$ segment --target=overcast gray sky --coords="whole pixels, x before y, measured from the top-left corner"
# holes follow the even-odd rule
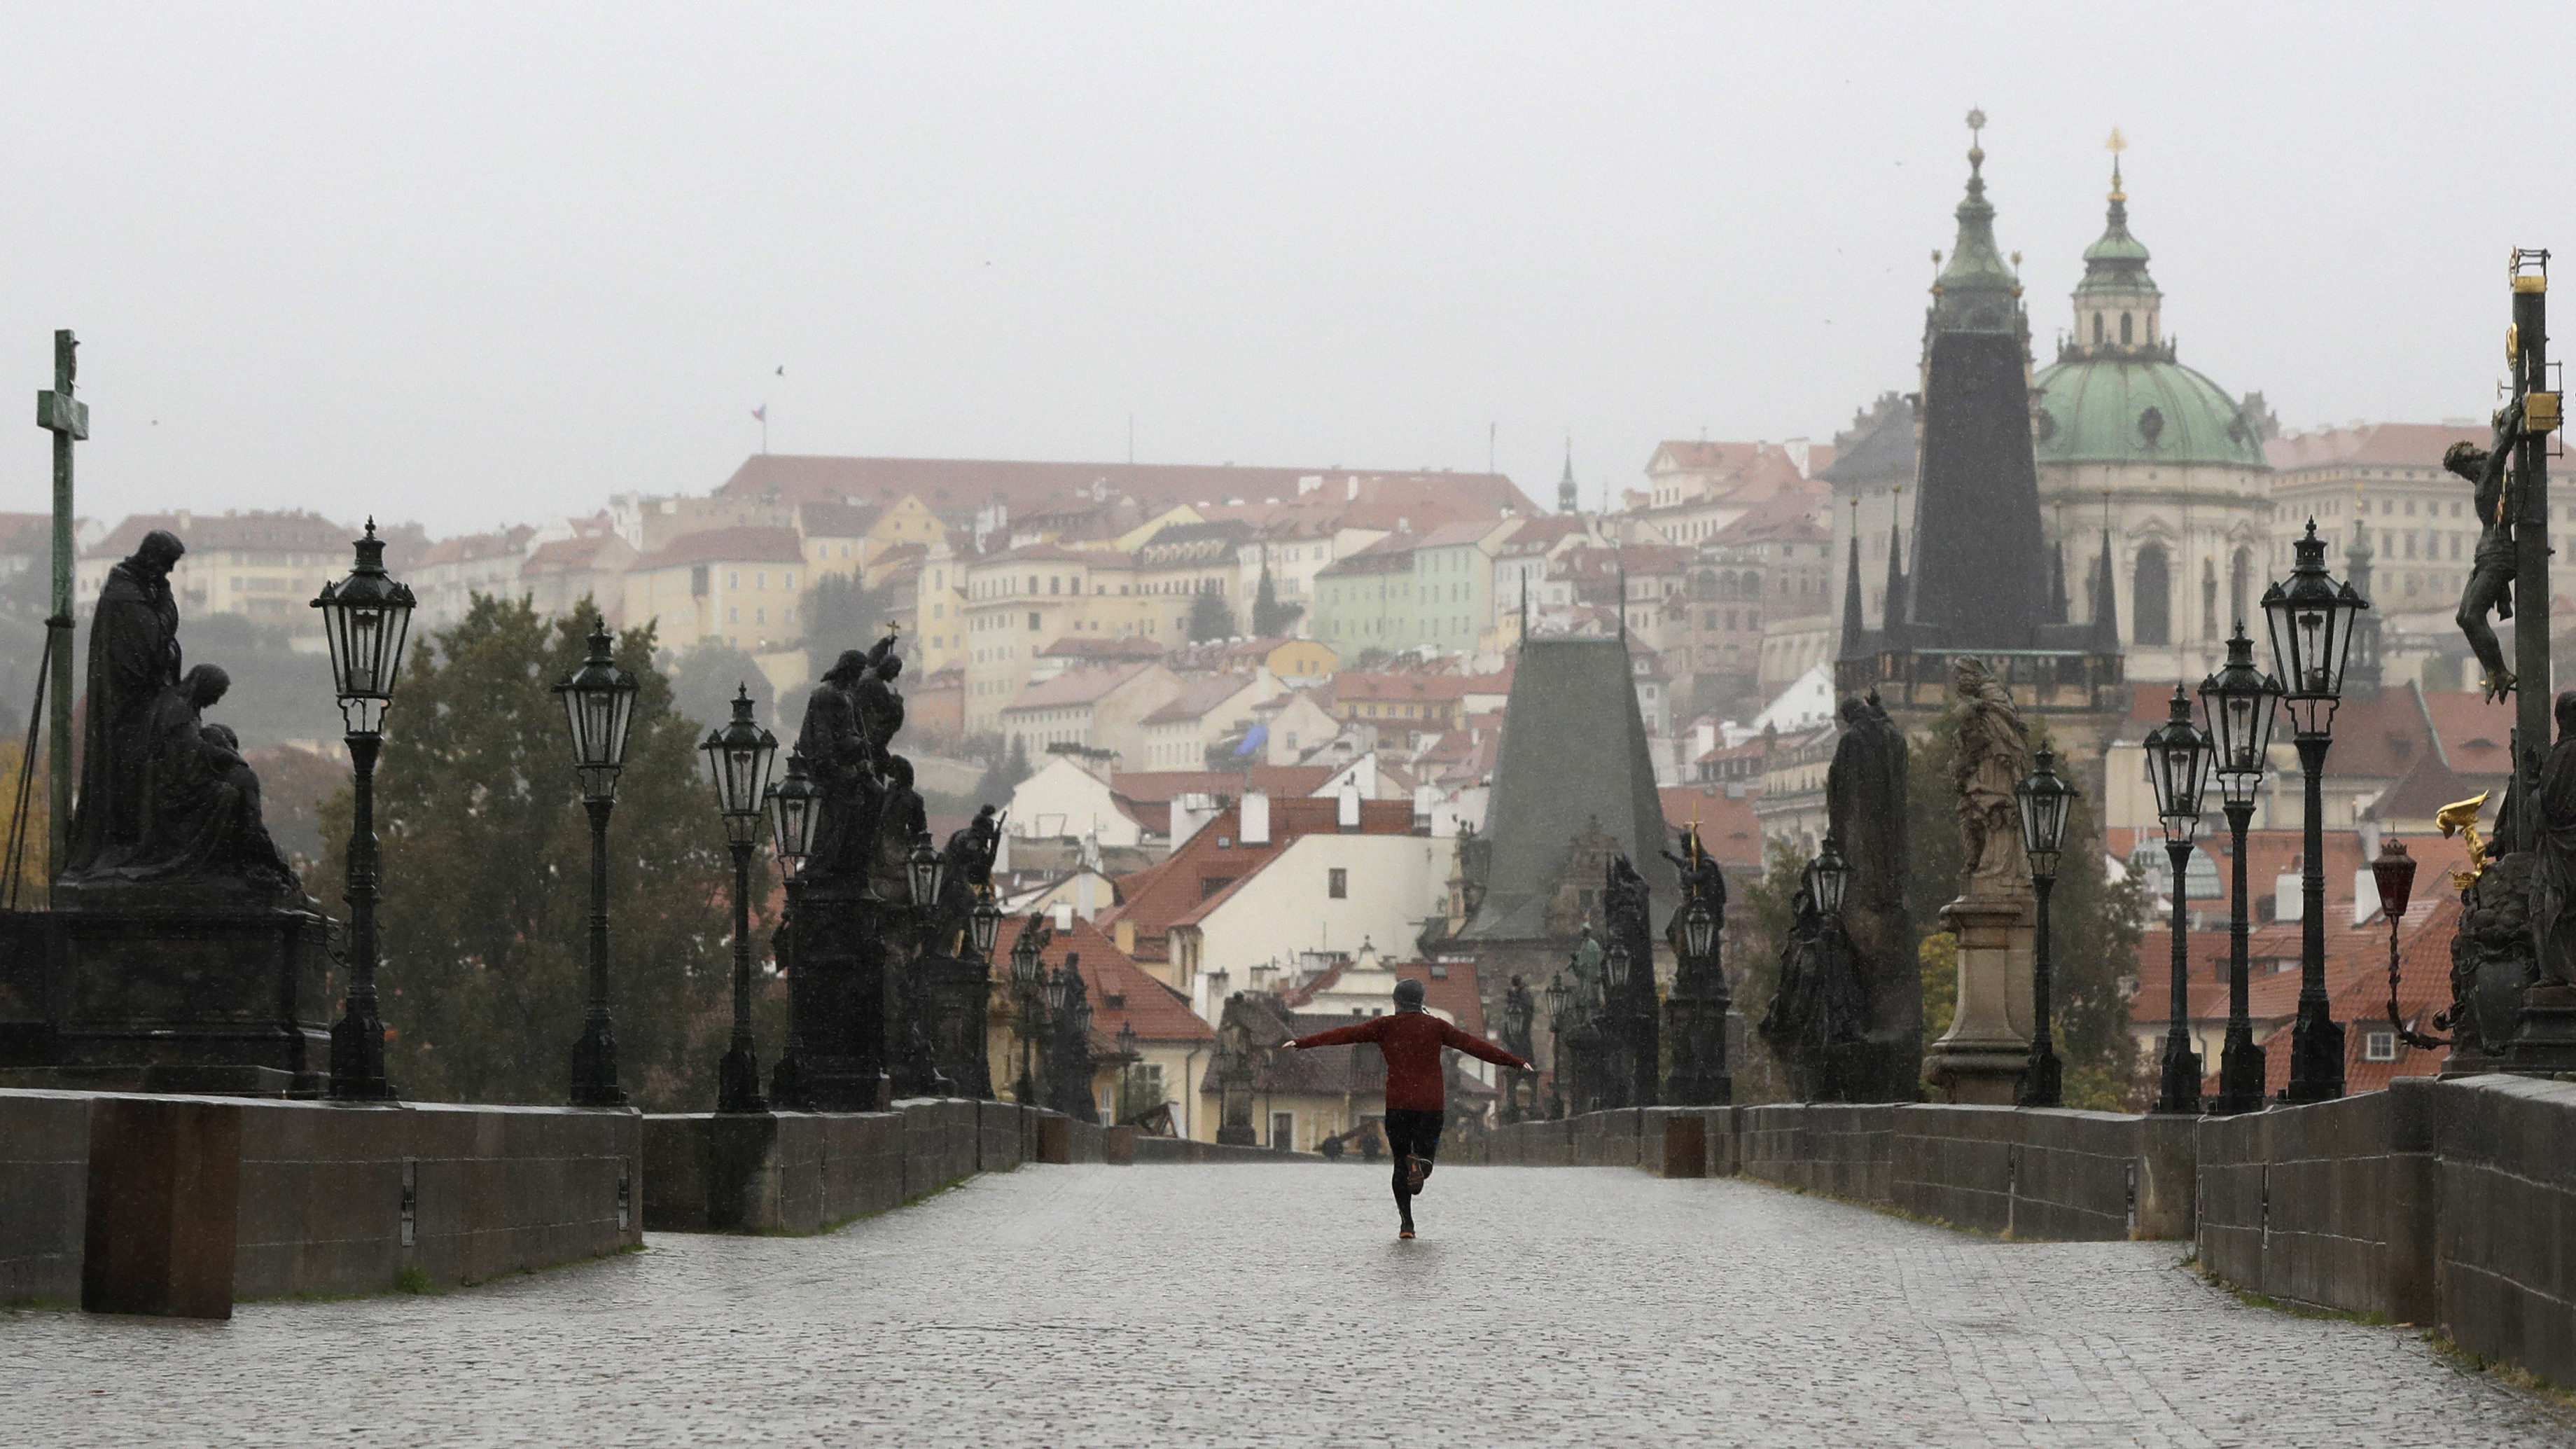
[[[1142,6],[130,5],[13,6],[1,114],[1,385],[19,389],[17,442],[0,453],[14,509],[43,507],[46,447],[25,395],[50,381],[50,329],[79,330],[95,437],[82,451],[83,512],[290,506],[422,520],[441,533],[591,509],[614,490],[705,492],[760,442],[750,408],[767,403],[774,451],[1112,460],[1164,462],[1482,468],[1495,424],[1502,469],[1543,495],[1569,428],[1586,488],[1631,483],[1659,437],[1826,437],[1879,390],[1912,387],[1931,250],[1949,246],[1970,105],[1982,106],[2001,244],[2021,253],[2043,361],[2102,211],[2108,130],[2123,128],[2133,229],[2150,247],[2182,358],[2233,391],[2265,390],[2288,425],[2481,413],[2498,370],[2509,244],[2576,246],[2564,87],[2517,104],[2516,79],[2568,74],[2563,8],[2381,5]]]

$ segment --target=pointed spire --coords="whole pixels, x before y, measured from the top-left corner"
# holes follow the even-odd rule
[[[1558,506],[1560,513],[1570,514],[1578,511],[1578,490],[1571,462],[1571,441],[1569,432],[1566,443],[1564,467],[1558,487]]]
[[[2091,648],[2097,652],[2118,653],[2121,649],[2117,622],[2116,579],[2110,530],[2107,522],[2101,531],[2101,549],[2092,600]]]
[[[1851,502],[1853,524],[1849,544],[1840,657],[1846,659],[1859,657],[1864,651],[1865,626],[1862,594],[1859,578],[1860,557],[1858,550],[1857,523],[1858,499]]]
[[[1904,548],[1901,530],[1901,496],[1904,489],[1900,483],[1892,491],[1891,525],[1886,575],[1882,630],[1891,647],[1896,647],[1909,616],[1909,582],[1904,569]]]
[[[1973,143],[1967,154],[1971,169],[1964,198],[1956,209],[1957,235],[1947,263],[1934,283],[1930,325],[1931,331],[2014,332],[2025,329],[2019,306],[2020,285],[1997,247],[1993,231],[1994,206],[1986,200],[1981,168],[1986,155],[1973,135],[1986,123],[1982,111],[1971,110],[1968,117]]]
[[[2062,538],[2052,548],[2052,574],[2049,606],[2044,622],[2061,625],[2068,622],[2070,602],[2066,582],[2065,550]]]

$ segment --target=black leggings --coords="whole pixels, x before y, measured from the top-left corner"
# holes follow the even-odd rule
[[[1394,1159],[1393,1190],[1400,1211],[1409,1217],[1410,1192],[1406,1178],[1407,1157],[1419,1157],[1427,1163],[1434,1159],[1445,1122],[1445,1110],[1412,1110],[1391,1108],[1384,1111],[1383,1128]]]

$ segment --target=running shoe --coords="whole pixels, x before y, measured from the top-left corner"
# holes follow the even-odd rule
[[[1408,1224],[1399,1230],[1399,1240],[1413,1240],[1416,1236],[1415,1230]]]
[[[1406,1163],[1407,1192],[1415,1194],[1421,1193],[1432,1168],[1431,1160],[1418,1156],[1408,1156]]]

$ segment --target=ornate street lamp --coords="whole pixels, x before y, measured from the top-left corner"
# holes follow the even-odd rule
[[[1828,837],[1808,868],[1807,883],[1819,912],[1828,918],[1838,916],[1842,910],[1851,871],[1841,855],[1835,840]]]
[[[2161,1088],[2155,1111],[2162,1113],[2199,1113],[2201,1065],[2189,1035],[2187,919],[2188,868],[2202,806],[2202,792],[2212,753],[2208,737],[2193,723],[2188,695],[2177,683],[2166,723],[2149,733],[2144,742],[2148,769],[2167,843],[2171,871],[2172,935],[2170,1023],[2163,1055]]]
[[[2271,585],[2264,598],[2278,678],[2283,684],[2305,783],[2305,822],[2302,881],[2301,985],[2288,1083],[2282,1100],[2297,1103],[2330,1100],[2343,1094],[2344,1029],[2331,1019],[2324,969],[2325,887],[2322,854],[2322,774],[2356,618],[2369,604],[2348,584],[2332,580],[2325,567],[2326,546],[2310,519],[2305,536],[2294,543],[2295,564],[2291,579]]]
[[[1694,959],[1705,961],[1715,949],[1717,928],[1716,918],[1704,901],[1695,897],[1684,913],[1683,928],[1685,948]]]
[[[766,1111],[768,1105],[761,1093],[751,1023],[751,946],[749,934],[749,862],[761,827],[776,739],[752,719],[753,703],[745,687],[738,687],[731,722],[711,732],[701,746],[716,790],[734,866],[734,1019],[730,1047],[720,1063],[717,1111],[729,1113]]]
[[[2389,925],[2389,990],[2388,1017],[2393,1031],[2409,1046],[2428,1050],[2450,1044],[2450,1040],[2415,1031],[2406,1026],[2399,1005],[2399,927],[2409,908],[2416,864],[2401,842],[2392,836],[2384,839],[2381,854],[2370,863],[2383,911]]]
[[[2230,1115],[2261,1110],[2264,1101],[2265,1053],[2252,1039],[2249,1000],[2249,900],[2247,835],[2262,779],[2268,769],[2268,750],[2283,690],[2278,680],[2253,664],[2253,645],[2240,621],[2229,641],[2227,663],[2200,685],[2204,717],[2216,750],[2215,769],[2230,830],[2233,854],[2230,935],[2229,1012],[2213,1114]]]
[[[570,1099],[575,1106],[614,1107],[628,1103],[620,1083],[609,1001],[607,883],[608,827],[633,718],[638,686],[635,676],[614,664],[612,639],[601,616],[595,613],[585,663],[552,688],[565,708],[575,764],[591,829],[591,910],[589,924],[589,988],[583,1030],[572,1051]]]
[[[2017,1104],[2032,1107],[2062,1107],[2062,1065],[2052,1041],[2051,897],[2075,788],[2054,772],[2054,751],[2042,745],[2035,753],[2033,773],[2016,786],[2024,843],[2037,897],[2037,927],[2034,960],[2034,1027],[2027,1065],[2017,1095]]]
[[[819,823],[821,801],[801,752],[790,752],[784,781],[770,784],[763,795],[774,847],[783,867],[786,917],[778,934],[781,970],[789,975],[792,990],[798,990],[795,961],[803,889],[802,866],[811,855],[813,837]],[[793,1109],[808,1105],[802,1066],[805,1050],[799,1019],[802,1013],[791,1009],[789,1040],[772,1077],[772,1098],[782,1107]]]
[[[1569,1064],[1565,1051],[1569,1013],[1575,1009],[1578,996],[1561,971],[1552,976],[1543,992],[1548,1004],[1552,1042],[1551,1063],[1551,1080],[1552,1116],[1561,1117],[1564,1113]]]
[[[1117,1039],[1118,1054],[1122,1065],[1115,1116],[1121,1119],[1126,1117],[1135,1098],[1135,1069],[1142,1059],[1132,1019],[1122,1024]]]
[[[997,942],[1002,913],[994,903],[990,889],[986,886],[969,914],[969,939],[971,950],[978,959],[990,962]]]
[[[1610,993],[1625,993],[1632,973],[1632,959],[1624,943],[1613,942],[1605,958],[1606,984]]]
[[[917,834],[907,862],[907,872],[912,905],[926,910],[936,905],[941,887],[944,870],[943,862],[934,848],[931,835],[925,830]]]
[[[385,1101],[394,1099],[384,1068],[384,1034],[375,979],[377,944],[374,911],[378,896],[378,845],[373,816],[372,777],[382,746],[381,728],[402,659],[409,617],[416,603],[410,588],[389,577],[383,565],[384,544],[369,519],[364,537],[354,543],[355,563],[352,572],[337,583],[327,584],[310,606],[321,611],[347,745],[355,771],[353,826],[346,858],[346,900],[350,907],[350,976],[343,1017],[333,1027],[330,1096],[337,1100]]]
[[[1044,977],[1038,933],[1044,918],[1035,912],[1026,919],[1011,951],[1011,977],[1018,1009],[1017,1033],[1022,1042],[1022,1067],[1014,1089],[1016,1100],[1025,1105],[1036,1105],[1035,1046],[1044,1028],[1042,992]]]

